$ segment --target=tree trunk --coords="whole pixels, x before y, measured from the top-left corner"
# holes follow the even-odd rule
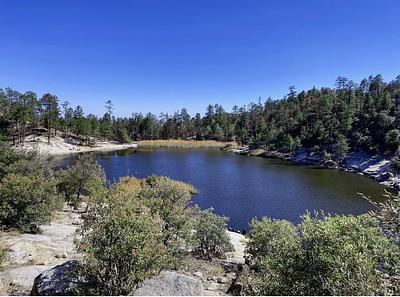
[[[48,117],[48,144],[50,144],[51,133],[50,118],[50,114]]]

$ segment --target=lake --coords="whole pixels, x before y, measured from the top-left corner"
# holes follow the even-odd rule
[[[128,150],[95,154],[105,171],[108,179],[116,181],[119,177],[128,175],[141,178],[151,175],[162,175],[193,184],[199,192],[192,200],[202,208],[214,207],[216,213],[230,217],[229,225],[234,229],[247,230],[248,224],[253,217],[261,218],[267,216],[277,219],[286,219],[298,224],[300,216],[308,210],[323,210],[327,213],[352,214],[360,214],[372,209],[372,205],[357,194],[359,192],[369,195],[373,200],[382,201],[385,187],[368,178],[336,170],[295,166],[288,162],[238,155],[217,150],[181,150],[161,149],[157,150]],[[60,166],[70,163],[70,158],[57,161]]]

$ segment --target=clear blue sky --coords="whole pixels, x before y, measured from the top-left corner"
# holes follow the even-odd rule
[[[172,112],[186,105],[190,113],[203,112],[208,103],[220,103],[229,111],[234,104],[243,105],[256,100],[260,96],[278,98],[286,94],[289,85],[295,85],[298,90],[324,86],[333,86],[335,78],[341,75],[357,81],[372,74],[381,73],[386,81],[400,75],[400,0],[303,0],[247,1],[243,0],[121,1],[14,0],[1,2],[0,33],[0,88],[11,87],[21,91],[32,90],[38,93],[51,92],[75,105],[80,104],[87,111],[102,115],[105,102],[109,98],[114,102],[116,116],[128,116],[133,112]]]

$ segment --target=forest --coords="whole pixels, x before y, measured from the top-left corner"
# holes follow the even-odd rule
[[[99,139],[116,140],[122,142],[129,142],[133,140],[182,139],[233,141],[252,147],[260,147],[270,150],[279,150],[291,152],[301,147],[311,148],[332,154],[340,159],[350,151],[362,151],[374,154],[392,154],[396,152],[400,142],[400,76],[386,83],[379,74],[356,83],[344,77],[338,77],[335,82],[335,88],[322,87],[297,92],[294,86],[290,87],[287,95],[280,99],[268,98],[264,100],[260,97],[257,102],[242,106],[233,106],[232,111],[226,111],[220,104],[208,105],[203,116],[198,112],[192,117],[185,107],[173,114],[132,113],[131,117],[116,117],[113,113],[113,104],[111,100],[106,101],[104,115],[100,117],[90,113],[86,114],[81,106],[72,107],[68,101],[62,101],[56,96],[48,93],[39,98],[36,93],[29,91],[23,93],[9,88],[0,89],[0,124],[2,137],[16,144],[23,144],[26,135],[37,129],[47,128],[49,140],[51,131],[60,131],[65,136],[72,133],[88,142]]]

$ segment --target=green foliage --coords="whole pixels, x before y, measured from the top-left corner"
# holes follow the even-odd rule
[[[85,253],[82,274],[87,282],[87,291],[82,293],[97,295],[126,295],[132,292],[137,285],[147,278],[158,273],[161,269],[166,268],[170,261],[163,239],[162,229],[163,221],[139,200],[129,196],[120,191],[111,191],[95,202],[79,233],[82,237],[79,248]]]
[[[22,156],[22,153],[19,152],[13,149],[8,143],[1,141],[0,142],[0,179],[4,177],[7,173],[7,167],[12,164],[19,160]]]
[[[192,210],[189,207],[193,193],[193,187],[185,183],[173,180],[167,177],[159,176],[151,176],[142,181],[141,188],[138,192],[138,197],[150,210],[152,214],[159,216],[162,220],[163,224],[162,232],[164,245],[167,246],[169,251],[178,259],[184,248],[187,240],[190,236],[191,228],[191,214]]]
[[[75,164],[64,170],[60,170],[57,174],[58,183],[57,186],[59,192],[64,194],[67,202],[75,207],[79,205],[80,201],[80,197],[82,194],[91,195],[105,184],[105,175],[104,171],[98,163],[94,156],[90,154],[84,154],[75,156]]]
[[[346,157],[349,150],[349,148],[347,140],[342,134],[339,134],[337,141],[334,148],[336,157],[340,160]]]
[[[117,136],[119,142],[122,143],[130,143],[131,141],[130,137],[129,137],[127,129],[123,127],[123,128],[118,129]]]
[[[301,274],[301,256],[302,252],[301,243],[301,239],[298,234],[296,227],[289,222],[284,220],[273,221],[265,217],[262,221],[253,220],[251,224],[251,230],[248,235],[249,241],[247,247],[247,252],[251,257],[251,261],[256,268],[257,273],[252,278],[250,282],[253,293],[259,295],[295,295],[301,292],[300,284]]]
[[[214,214],[212,209],[207,209],[200,212],[196,218],[194,224],[194,232],[193,237],[194,249],[194,253],[204,259],[210,260],[214,257],[221,258],[225,258],[225,253],[233,251],[233,247],[230,242],[230,238],[226,232],[227,226],[227,222],[230,218],[219,216]]]
[[[391,161],[391,171],[395,172],[396,173],[400,172],[400,149],[398,149],[395,154]]]
[[[251,103],[242,107],[234,106],[230,113],[218,104],[207,106],[205,116],[197,114],[192,118],[185,108],[171,115],[163,113],[159,117],[153,114],[134,113],[131,117],[117,118],[113,117],[113,105],[110,99],[105,105],[106,112],[100,119],[90,114],[85,116],[79,105],[74,111],[67,103],[63,104],[63,117],[59,117],[57,97],[47,93],[38,101],[34,92],[21,93],[12,89],[0,90],[0,122],[6,135],[16,143],[22,143],[29,123],[55,128],[61,124],[65,132],[70,131],[86,137],[99,137],[126,142],[130,140],[179,139],[190,138],[194,139],[235,140],[239,143],[271,150],[293,151],[300,147],[311,148],[315,146],[334,154],[339,159],[345,158],[348,151],[361,150],[371,153],[394,153],[399,146],[400,116],[400,109],[397,103],[400,90],[399,77],[389,82],[384,82],[382,76],[378,74],[361,81],[358,85],[344,77],[339,77],[336,82],[336,89],[323,87],[319,89],[314,88],[298,92],[292,86],[284,98],[276,100],[269,98],[264,102]]]
[[[27,153],[21,154],[19,160],[9,165],[6,169],[8,174],[16,174],[24,176],[41,177],[51,180],[53,176],[53,171],[50,166],[48,161],[42,158],[35,152]]]
[[[191,230],[191,211],[187,207],[191,198],[191,187],[186,184],[163,177],[153,176],[141,181],[136,179],[123,178],[109,190],[105,189],[99,192],[90,207],[84,223],[78,232],[82,237],[79,247],[85,254],[82,274],[88,281],[88,290],[84,293],[107,295],[125,295],[131,292],[141,282],[146,278],[156,274],[162,269],[174,267],[178,264]]]
[[[399,194],[394,194],[390,192],[386,191],[384,196],[388,199],[386,201],[381,203],[375,202],[368,197],[362,194],[361,195],[376,207],[376,211],[371,214],[376,217],[380,221],[385,233],[389,240],[397,246],[397,253],[400,252],[400,198]],[[397,261],[393,261],[393,259],[389,258],[386,263],[388,272],[387,277],[389,281],[388,287],[390,287],[395,295],[400,295],[400,263]]]
[[[399,150],[400,140],[400,132],[398,129],[395,129],[388,131],[385,136],[385,144],[388,150],[392,152],[395,152],[398,148]]]
[[[325,216],[321,218],[307,214],[300,225],[296,227],[285,221],[274,221],[267,219],[252,222],[252,229],[249,234],[248,252],[255,272],[250,276],[250,282],[253,293],[264,295],[361,295],[390,294],[394,292],[387,284],[386,271],[392,271],[393,262],[398,263],[398,253],[395,246],[388,241],[379,225],[377,220],[368,215],[356,216]]]
[[[41,224],[49,223],[52,215],[53,211],[60,207],[61,201],[56,193],[55,184],[44,177],[40,176],[28,176],[17,174],[8,174],[2,181],[0,185],[0,197],[2,198],[0,202],[0,224],[8,228],[15,228],[23,232],[37,232]]]

